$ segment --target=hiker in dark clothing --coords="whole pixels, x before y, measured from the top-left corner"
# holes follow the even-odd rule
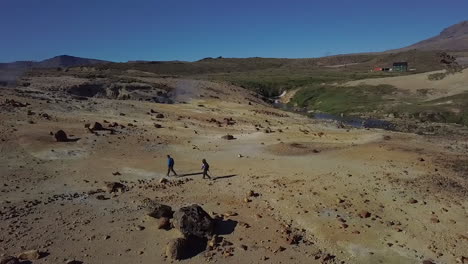
[[[168,177],[171,171],[172,171],[175,176],[177,176],[177,174],[174,170],[174,165],[175,163],[173,158],[169,155],[167,155],[168,161],[168,168],[167,175]]]
[[[208,174],[209,169],[209,165],[206,160],[207,159],[203,159],[202,162],[203,166],[202,164],[203,175],[203,179],[205,179],[206,176],[208,179],[212,179],[211,178]]]

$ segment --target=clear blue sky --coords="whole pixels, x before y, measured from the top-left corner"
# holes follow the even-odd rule
[[[0,62],[20,60],[39,60],[63,54],[116,61],[139,60],[196,60],[209,56],[238,57],[316,57],[335,54],[376,51],[402,47],[437,34],[445,27],[468,19],[468,0],[395,0],[391,1],[373,0],[310,0],[266,1],[246,0],[94,0],[0,0]]]

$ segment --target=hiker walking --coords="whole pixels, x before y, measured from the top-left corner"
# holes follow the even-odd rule
[[[177,174],[174,170],[174,165],[175,163],[173,158],[169,155],[167,155],[168,161],[168,168],[167,175],[168,177],[171,171],[172,171],[175,176],[177,176]]]
[[[205,179],[206,176],[208,179],[212,179],[211,178],[208,174],[209,169],[209,165],[206,160],[207,159],[203,159],[202,162],[203,166],[202,164],[203,175],[203,179]]]

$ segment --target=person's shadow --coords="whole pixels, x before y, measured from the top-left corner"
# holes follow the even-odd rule
[[[190,173],[184,174],[180,174],[179,177],[185,177],[198,175],[202,175],[204,173],[202,172],[198,172],[194,173]]]
[[[234,175],[229,175],[223,176],[213,177],[213,180],[224,179],[231,178],[237,176],[236,174],[232,174]]]
[[[197,172],[195,173],[189,173],[185,174],[181,174],[177,177],[186,177],[190,176],[203,175],[203,172]],[[216,177],[212,176],[212,179],[215,180],[221,179],[225,179],[237,176],[236,174],[234,174],[230,175],[220,176]]]

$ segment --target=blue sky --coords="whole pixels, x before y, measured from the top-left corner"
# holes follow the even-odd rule
[[[134,0],[0,0],[0,62],[20,60],[40,60],[63,54],[116,61],[141,60],[196,60],[206,57],[287,57],[291,58],[310,57],[349,53],[379,51],[405,46],[437,34],[445,27],[468,19],[468,0],[395,0],[391,1],[369,0],[334,0],[320,1],[290,0],[286,1],[204,0]]]

